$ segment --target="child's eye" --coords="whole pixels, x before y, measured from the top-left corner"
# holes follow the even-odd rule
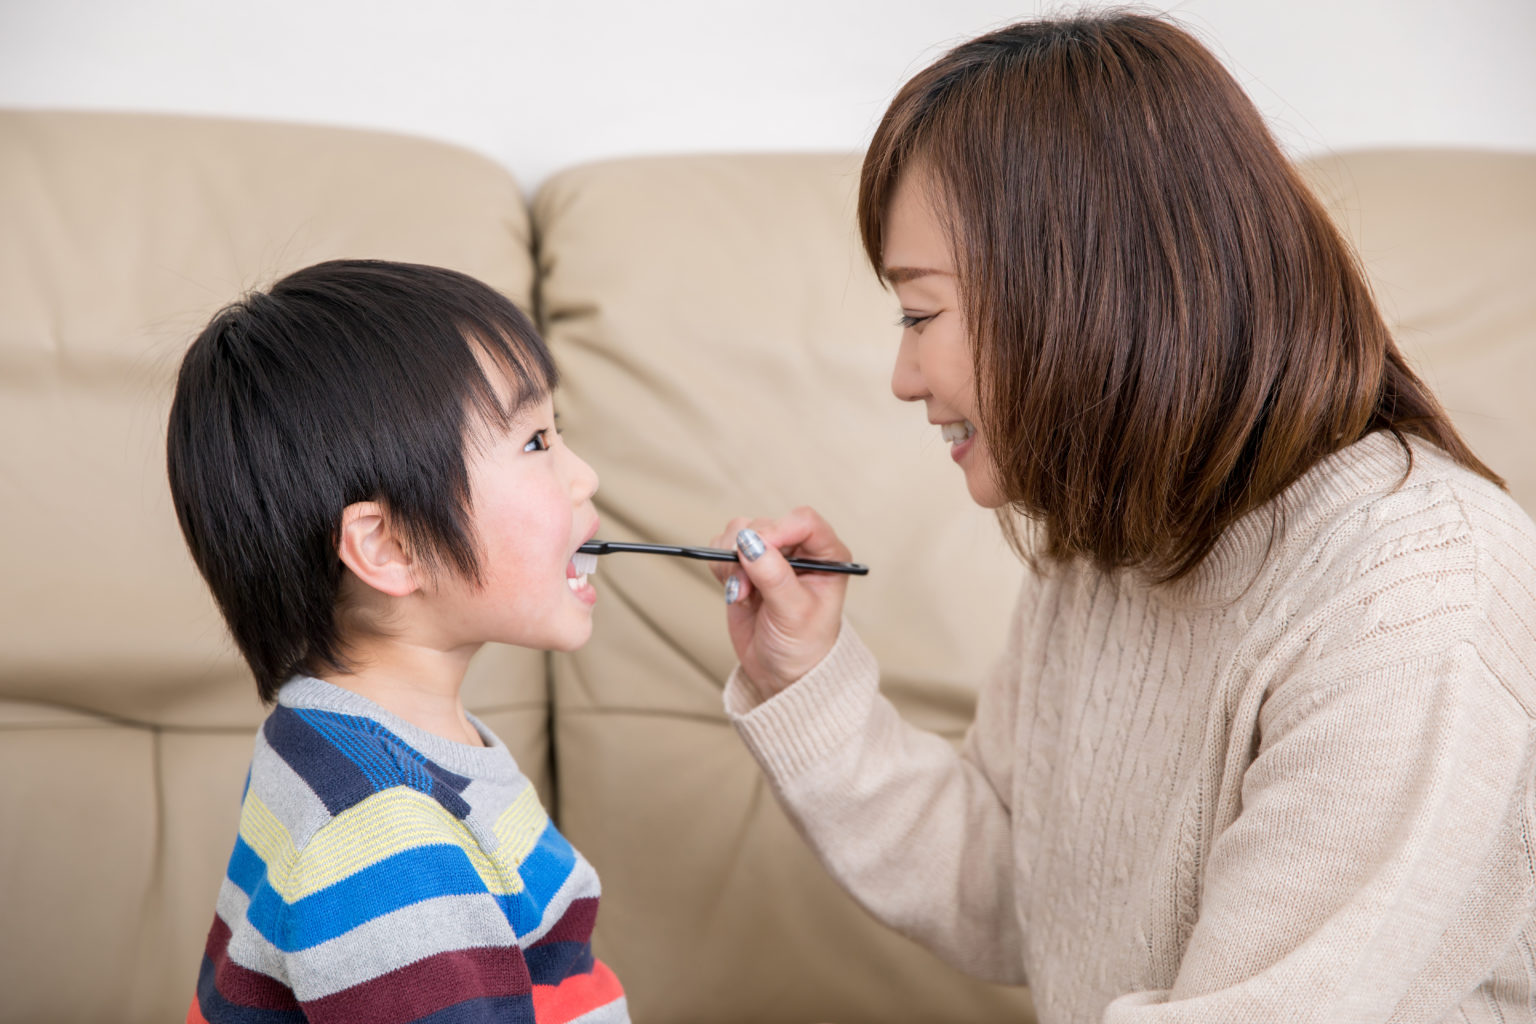
[[[919,316],[904,314],[896,322],[897,326],[906,329],[914,327],[933,318],[934,314]]]
[[[549,447],[546,435],[548,430],[540,429],[534,433],[532,437],[525,445],[523,451],[528,452],[547,451]]]

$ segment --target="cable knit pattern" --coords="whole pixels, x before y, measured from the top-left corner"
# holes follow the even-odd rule
[[[878,692],[878,667],[848,625],[825,662],[783,693],[760,705],[738,671],[726,687],[726,708],[781,800],[831,872],[874,914],[974,975],[1031,986],[1042,1022],[1536,1021],[1536,875],[1531,848],[1536,697],[1536,526],[1504,492],[1417,443],[1412,470],[1394,438],[1376,434],[1320,463],[1275,503],[1235,523],[1196,573],[1170,586],[1077,566],[1055,568],[1025,584],[1009,639],[961,750],[906,725]]]

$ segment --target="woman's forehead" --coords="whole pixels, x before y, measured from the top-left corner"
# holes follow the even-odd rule
[[[882,275],[889,283],[898,284],[936,274],[954,276],[955,269],[951,243],[940,210],[939,193],[932,176],[921,165],[902,172],[886,212],[883,232]]]

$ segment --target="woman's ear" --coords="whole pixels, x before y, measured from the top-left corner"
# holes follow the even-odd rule
[[[415,564],[408,551],[394,536],[382,505],[376,502],[358,502],[346,506],[342,513],[337,549],[338,557],[362,583],[379,592],[394,597],[404,597],[419,589]]]

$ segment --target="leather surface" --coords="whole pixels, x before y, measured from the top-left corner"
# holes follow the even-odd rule
[[[1511,493],[1529,513],[1536,513],[1536,372],[1536,153],[1398,150],[1339,154],[1302,164],[1302,169],[1346,235],[1352,240],[1373,284],[1377,299],[1405,357],[1436,393],[1474,452],[1508,482]]]
[[[777,516],[802,503],[820,510],[872,574],[850,581],[847,615],[883,661],[885,687],[911,719],[958,738],[1004,627],[1021,574],[991,514],[972,505],[945,445],[920,406],[901,403],[888,390],[899,305],[879,284],[858,249],[851,215],[858,161],[831,156],[665,157],[607,163],[565,172],[544,185],[535,201],[545,331],[566,378],[557,402],[567,442],[594,465],[602,480],[596,499],[606,539],[704,544],[734,515]],[[596,934],[597,951],[623,977],[637,1021],[975,1021],[1020,1018],[1027,995],[970,981],[866,916],[827,878],[781,811],[722,713],[720,691],[732,663],[720,587],[703,564],[617,553],[599,560],[595,637],[579,653],[554,656],[555,750],[562,829],[600,870],[606,895]]]

